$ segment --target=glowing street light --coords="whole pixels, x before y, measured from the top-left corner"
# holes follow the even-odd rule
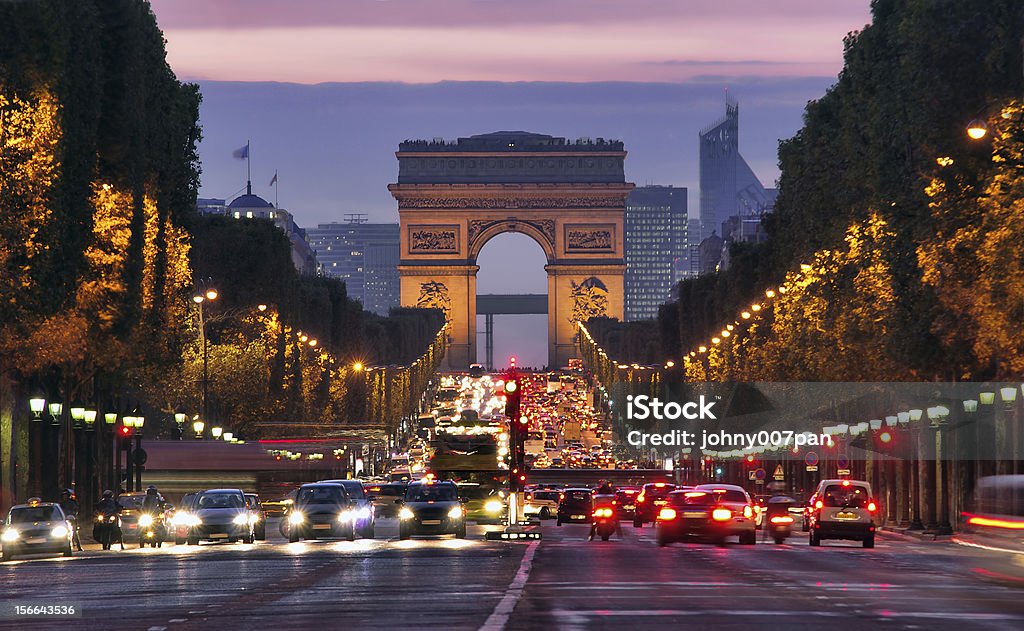
[[[987,125],[984,120],[977,118],[969,123],[966,130],[969,137],[974,140],[979,140],[985,137],[987,133]]]

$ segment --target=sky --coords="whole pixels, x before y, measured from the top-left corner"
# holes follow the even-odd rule
[[[869,0],[451,0],[150,0],[167,42],[168,62],[181,80],[198,82],[202,91],[201,196],[230,198],[245,188],[245,165],[231,154],[250,140],[253,191],[293,213],[301,226],[342,220],[345,213],[366,213],[371,221],[397,222],[397,206],[385,187],[398,176],[394,152],[402,139],[453,138],[499,130],[525,130],[569,138],[596,137],[623,140],[627,150],[626,171],[629,182],[688,186],[690,215],[698,214],[697,133],[723,115],[726,90],[740,102],[740,151],[763,182],[771,186],[777,178],[776,144],[799,130],[804,105],[827,91],[842,66],[843,37],[870,21]],[[479,293],[546,292],[543,255],[535,244],[510,236],[491,240],[480,256]],[[505,334],[504,327],[545,330],[522,315],[499,323],[496,342],[501,357],[524,336]],[[520,355],[522,365],[542,365],[546,340],[539,339]],[[277,171],[278,191],[268,184]],[[506,270],[514,257],[515,274]]]

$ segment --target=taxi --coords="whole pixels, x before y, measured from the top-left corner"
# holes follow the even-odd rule
[[[18,555],[45,553],[61,553],[66,557],[72,557],[72,530],[61,507],[57,503],[43,502],[38,498],[31,498],[27,503],[13,506],[9,512],[0,539],[2,543],[2,559],[5,561],[13,559]]]

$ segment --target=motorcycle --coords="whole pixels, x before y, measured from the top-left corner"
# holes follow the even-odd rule
[[[93,530],[93,539],[97,541],[101,544],[103,550],[111,550],[114,542],[119,542],[123,551],[124,547],[123,535],[121,529],[120,519],[117,513],[104,514],[103,512],[96,515]]]
[[[789,510],[791,506],[795,506],[795,499],[783,496],[777,496],[769,499],[765,509],[765,533],[777,544],[782,544],[787,538],[791,536],[794,519]]]
[[[621,534],[620,524],[614,508],[608,507],[598,507],[593,511],[592,529],[590,539],[592,540],[595,535],[600,536],[603,541],[608,541],[613,533],[619,532]]]
[[[140,548],[145,547],[148,543],[154,548],[161,547],[163,542],[167,539],[168,535],[163,512],[145,512],[140,515],[138,523],[139,527],[139,542]]]

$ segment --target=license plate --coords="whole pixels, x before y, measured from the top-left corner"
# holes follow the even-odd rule
[[[433,519],[435,520],[423,520],[421,523],[424,525],[439,525],[441,524],[441,520]]]
[[[226,533],[215,533],[210,535],[210,537],[215,539],[220,538],[228,538],[229,535]]]
[[[578,520],[586,519],[584,515],[573,515],[572,514],[571,519]]]
[[[38,538],[31,538],[26,540],[27,545],[28,544],[41,544],[46,543],[46,538],[40,537],[36,537]]]
[[[858,519],[857,514],[849,512],[839,512],[835,514],[835,518],[841,520],[854,520]]]
[[[329,524],[313,524],[313,526],[312,526],[314,530],[326,530],[331,529],[331,525]]]
[[[683,513],[683,517],[691,518],[700,517],[704,517],[705,513],[699,511],[693,512],[695,511],[691,511],[689,512],[685,512]]]
[[[661,506],[667,504],[667,501],[665,500],[657,500],[653,503],[657,506]]]
[[[636,506],[632,505],[624,505],[624,510],[634,510]]]

